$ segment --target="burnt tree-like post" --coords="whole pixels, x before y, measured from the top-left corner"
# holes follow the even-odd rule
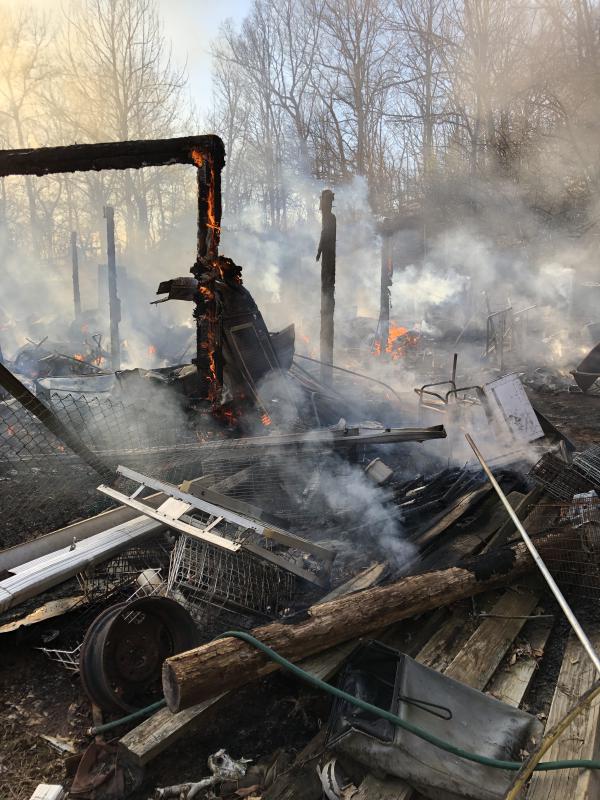
[[[321,260],[321,317],[320,340],[321,378],[323,383],[331,384],[333,376],[333,369],[329,365],[333,364],[334,342],[335,275],[336,257],[336,217],[332,211],[334,193],[330,190],[323,190],[321,194],[320,207],[322,218],[322,230],[316,257],[317,261]]]
[[[375,347],[378,354],[382,354],[386,352],[389,336],[390,312],[390,294],[393,278],[393,239],[387,224],[391,220],[385,219],[383,223],[382,235],[381,262],[380,305],[379,319]]]
[[[200,396],[207,398],[216,406],[223,381],[222,326],[217,307],[214,285],[215,279],[220,278],[220,267],[217,260],[219,248],[221,215],[221,178],[219,169],[215,169],[214,156],[212,152],[202,153],[197,150],[192,150],[192,158],[197,167],[197,197],[198,201],[197,226],[197,259],[190,271],[199,282],[199,290],[194,298],[195,304],[194,316],[197,324],[197,341],[195,362],[198,372]]]
[[[117,287],[117,276],[114,223],[114,208],[110,206],[104,206],[104,215],[107,225],[107,250],[108,284],[110,328],[111,352],[111,366],[114,371],[120,370],[120,354],[119,323],[121,319],[120,308]]]
[[[78,251],[77,248],[77,235],[76,231],[72,231],[70,240],[71,244],[72,270],[73,295],[75,320],[79,319],[81,315],[81,303],[79,279]]]

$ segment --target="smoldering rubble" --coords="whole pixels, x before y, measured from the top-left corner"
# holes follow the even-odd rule
[[[550,772],[533,772],[545,736],[565,716],[564,694],[578,701],[595,696],[594,661],[598,640],[593,611],[598,592],[600,458],[595,327],[583,285],[540,257],[538,279],[499,287],[493,281],[510,256],[479,236],[476,273],[456,255],[476,239],[472,230],[440,228],[434,246],[425,248],[414,218],[371,219],[371,251],[377,256],[376,317],[359,315],[336,280],[336,257],[348,247],[344,212],[322,196],[323,232],[313,245],[318,254],[323,299],[317,335],[301,306],[274,331],[247,269],[222,249],[220,180],[225,151],[217,135],[0,153],[0,173],[64,172],[181,163],[197,171],[196,261],[162,274],[151,302],[187,308],[184,330],[159,329],[161,356],[151,368],[136,365],[119,332],[121,306],[108,273],[109,314],[87,327],[79,315],[63,340],[49,334],[2,352],[0,430],[1,471],[0,634],[9,657],[1,672],[6,710],[1,759],[15,747],[45,754],[23,760],[28,796],[98,800],[133,798],[315,798],[409,797],[495,799],[510,797],[515,773],[528,783],[528,797],[546,796]],[[598,732],[593,708],[581,702],[575,715],[587,733],[554,746],[544,758],[577,771],[582,798],[594,769]],[[113,214],[106,214],[108,241],[115,235]],[[108,252],[108,268],[118,273],[116,254]],[[280,272],[278,292],[285,294],[286,270]],[[356,293],[374,288],[364,280]]]

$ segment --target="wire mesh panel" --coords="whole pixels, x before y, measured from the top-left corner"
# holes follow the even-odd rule
[[[577,470],[574,465],[570,465],[551,453],[545,453],[532,469],[530,475],[539,485],[543,486],[547,493],[559,500],[571,500],[575,494],[588,491],[592,485],[587,477]]]
[[[573,458],[573,464],[575,469],[591,484],[596,487],[600,487],[600,445],[592,445],[581,453],[577,453]]]
[[[556,546],[545,558],[548,568],[565,593],[575,594],[579,597],[597,602],[600,598],[600,498],[583,498],[569,503],[543,504],[536,507],[527,520],[528,531],[534,536],[553,534],[561,534]]]
[[[187,418],[181,410],[163,402],[148,402],[148,396],[132,393],[111,398],[106,392],[84,392],[46,391],[37,396],[21,383],[18,399],[6,393],[0,404],[0,548],[14,545],[70,523],[76,519],[94,515],[115,504],[95,491],[100,482],[99,469],[123,463],[155,474],[170,481],[202,475],[202,458],[198,452],[199,442],[194,427],[203,424],[201,414]],[[40,415],[50,420],[49,426],[41,421]]]
[[[194,616],[202,616],[207,604],[239,610],[273,618],[279,615],[294,598],[296,581],[293,575],[273,564],[242,550],[236,552],[226,551],[211,544],[181,535],[172,553],[167,584],[168,594],[183,603]]]

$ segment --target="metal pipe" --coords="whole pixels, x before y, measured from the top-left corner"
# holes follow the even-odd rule
[[[400,403],[402,403],[401,399],[397,392],[388,384],[382,381],[346,368],[341,367],[331,362],[322,362],[321,360],[296,353],[294,353],[294,358],[300,358],[318,364],[325,365],[339,371],[356,376],[380,385],[389,390]]]
[[[469,434],[465,434],[467,440],[480,463],[485,473],[507,511],[520,534],[535,563],[539,569],[582,645],[596,669],[600,674],[600,660],[590,641],[566,600],[521,522],[485,461],[475,442]]]

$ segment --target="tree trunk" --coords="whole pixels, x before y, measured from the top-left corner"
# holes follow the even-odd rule
[[[396,622],[512,582],[520,575],[532,569],[533,563],[525,546],[519,544],[466,560],[459,566],[404,578],[396,583],[360,592],[312,607],[307,620],[296,624],[273,623],[253,630],[254,636],[286,658],[296,661],[353,638],[368,635]],[[163,691],[169,707],[174,713],[222,692],[240,687],[277,669],[277,665],[254,647],[236,638],[231,637],[217,640],[166,660],[163,666]],[[541,554],[555,552],[561,541],[560,534],[539,539],[537,545]]]

